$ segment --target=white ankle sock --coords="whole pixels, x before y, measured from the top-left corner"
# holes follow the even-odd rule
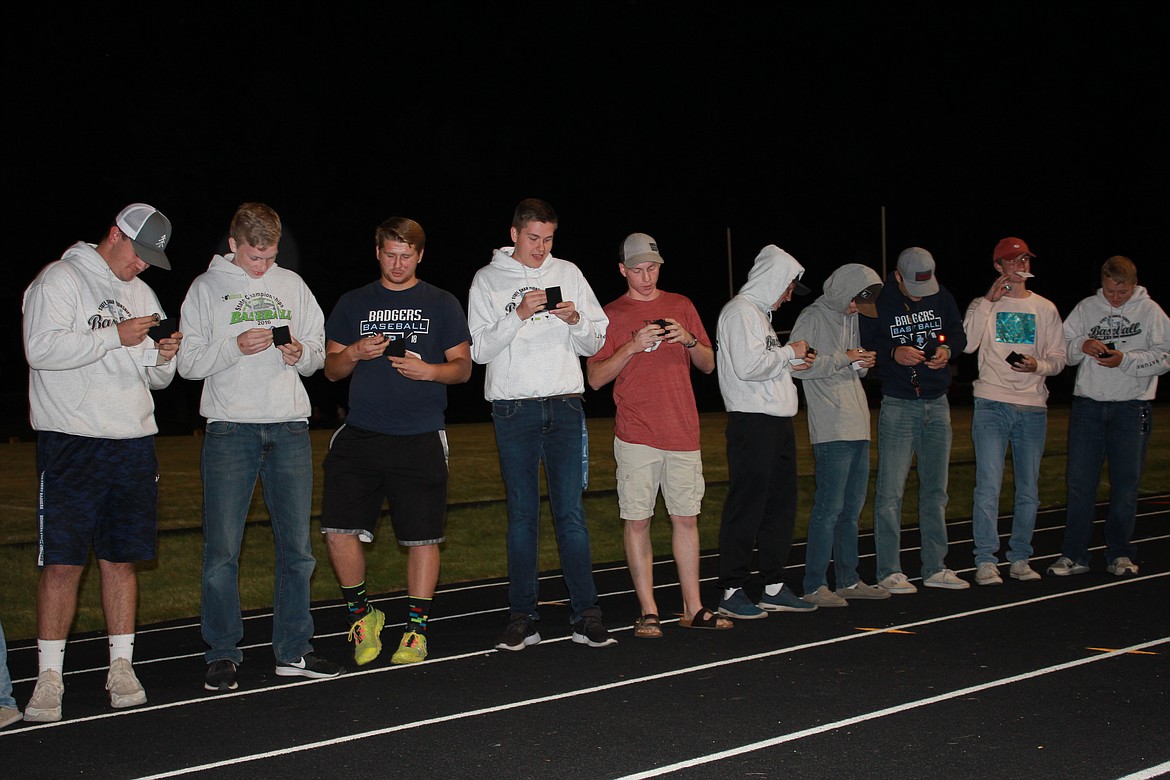
[[[765,591],[766,595],[771,596],[775,596],[779,594],[783,587],[783,583],[779,583],[775,584],[770,584],[765,586]]]
[[[45,640],[37,639],[38,653],[38,668],[41,672],[50,670],[63,673],[63,664],[66,645],[66,640]]]
[[[124,634],[122,635],[109,635],[109,653],[111,664],[115,659],[124,658],[132,662],[133,656],[135,634]]]

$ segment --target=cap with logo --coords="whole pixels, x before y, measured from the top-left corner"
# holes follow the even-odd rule
[[[882,285],[880,282],[869,285],[853,298],[859,313],[870,318],[877,318],[876,302],[882,289]]]
[[[649,235],[642,233],[633,233],[626,237],[620,249],[621,262],[629,269],[646,262],[664,263],[663,259],[659,252],[657,242]]]
[[[164,251],[170,239],[172,230],[170,220],[152,206],[144,203],[135,203],[125,207],[116,218],[115,223],[119,230],[131,240],[140,258],[146,263],[170,271],[171,266]]]
[[[1023,256],[1031,258],[1036,256],[1030,250],[1025,242],[1021,239],[1013,237],[1009,237],[1000,240],[995,247],[993,254],[993,261],[1010,260],[1015,260]]]
[[[898,258],[897,269],[902,278],[903,285],[909,294],[916,297],[922,297],[938,293],[939,287],[935,273],[935,262],[931,254],[925,249],[918,247],[910,247],[901,252]]]

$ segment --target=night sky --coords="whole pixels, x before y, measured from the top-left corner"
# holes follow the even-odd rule
[[[1032,289],[1052,299],[1063,313],[1096,288],[1099,265],[1111,254],[1130,255],[1155,299],[1170,304],[1165,263],[1168,181],[1165,122],[1168,16],[1148,3],[722,3],[689,14],[673,3],[615,2],[558,4],[379,4],[377,12],[346,3],[296,13],[282,3],[225,12],[197,4],[153,4],[136,16],[102,3],[68,11],[48,3],[24,12],[5,26],[6,200],[15,279],[6,287],[2,434],[27,435],[26,372],[19,335],[20,294],[40,268],[78,239],[96,241],[126,202],[149,201],[173,220],[172,271],[148,270],[143,277],[175,315],[189,284],[220,247],[237,204],[259,199],[279,210],[286,227],[279,262],[302,273],[327,314],[341,293],[375,278],[373,228],[391,214],[417,218],[429,235],[420,276],[465,298],[472,276],[507,239],[513,206],[530,195],[550,201],[562,217],[554,253],[580,265],[604,304],[625,290],[616,268],[618,244],[631,231],[653,234],[665,258],[661,287],[693,297],[708,328],[762,246],[775,242],[802,262],[814,293],[835,266],[856,260],[882,270],[907,245],[926,246],[962,309],[991,283],[991,249],[1002,236],[1022,236],[1037,254]],[[179,379],[157,398],[164,430],[185,433],[198,426],[198,384]],[[468,385],[451,390],[451,421],[489,420],[479,369]],[[329,408],[345,393],[318,376],[309,382],[315,401]],[[700,406],[720,409],[714,377],[699,379]],[[612,409],[608,390],[589,395],[591,414]],[[778,328],[791,326],[799,303],[781,309]]]

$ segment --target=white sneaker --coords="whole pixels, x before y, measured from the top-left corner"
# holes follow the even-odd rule
[[[1135,564],[1127,557],[1122,556],[1109,563],[1107,567],[1107,571],[1112,574],[1119,576],[1132,575],[1137,575],[1139,570],[1137,565]]]
[[[912,584],[904,573],[900,572],[896,572],[889,575],[877,583],[877,587],[883,588],[893,594],[912,594],[917,592],[917,588]]]
[[[1022,581],[1033,581],[1041,579],[1041,575],[1030,567],[1028,560],[1022,559],[1011,563],[1009,572],[1011,578]]]
[[[1048,574],[1056,576],[1065,576],[1082,574],[1090,572],[1089,566],[1076,563],[1071,559],[1066,556],[1061,556],[1059,559],[1049,566],[1047,570]]]
[[[837,589],[836,595],[844,599],[858,599],[877,600],[888,599],[890,596],[890,592],[883,588],[869,585],[860,580],[852,586]]]
[[[976,571],[975,580],[977,584],[982,586],[989,585],[1000,585],[1004,582],[998,571],[998,566],[994,563],[989,562],[979,563]]]
[[[105,687],[109,693],[111,706],[115,708],[126,708],[140,705],[146,703],[147,699],[146,694],[135,674],[130,661],[124,657],[111,661]]]
[[[56,722],[61,720],[62,703],[64,686],[61,673],[53,670],[46,670],[39,673],[33,693],[25,709],[24,718],[25,722]]]
[[[956,590],[969,588],[971,584],[960,578],[953,570],[947,569],[943,569],[936,572],[928,578],[923,583],[925,587]]]

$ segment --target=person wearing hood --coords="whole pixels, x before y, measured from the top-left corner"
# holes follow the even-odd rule
[[[589,537],[582,497],[588,481],[588,443],[582,402],[584,387],[581,359],[595,354],[604,342],[609,321],[590,286],[576,265],[551,254],[558,218],[551,205],[540,199],[525,199],[515,208],[511,229],[512,246],[494,250],[490,264],[476,272],[469,293],[468,322],[472,336],[473,362],[486,365],[485,397],[490,403],[507,502],[507,561],[509,584],[510,619],[495,648],[514,652],[538,643],[538,536],[540,505],[540,466],[543,461],[564,580],[569,591],[573,642],[595,648],[615,643],[604,625],[593,575]]]
[[[938,282],[934,257],[922,247],[909,247],[899,254],[896,269],[885,281],[877,306],[877,317],[859,320],[862,343],[875,352],[882,396],[878,422],[878,462],[873,513],[878,585],[893,594],[914,594],[918,589],[901,570],[900,553],[903,496],[912,461],[917,462],[921,576],[924,587],[948,590],[965,590],[971,585],[944,564],[948,546],[946,520],[948,473],[952,436],[948,394],[952,381],[949,361],[967,345],[961,316],[952,294]]]
[[[999,500],[1007,451],[1011,447],[1014,478],[1014,507],[1007,558],[1010,578],[1023,582],[1042,578],[1029,564],[1039,498],[1039,476],[1047,429],[1047,377],[1059,374],[1066,366],[1066,346],[1059,313],[1051,301],[1027,289],[1033,255],[1024,240],[1010,236],[999,241],[993,251],[993,266],[998,274],[986,293],[971,302],[964,318],[968,353],[978,351],[978,378],[972,383],[975,403],[971,424],[976,466],[972,521],[977,585],[1002,585],[997,558],[1000,542],[998,530]]]
[[[857,315],[874,318],[882,283],[878,273],[865,265],[853,263],[841,266],[827,278],[823,294],[800,312],[789,337],[817,345],[817,360],[810,368],[795,375],[802,383],[807,405],[807,420],[815,463],[816,492],[808,523],[803,600],[819,607],[844,607],[853,599],[889,599],[890,591],[866,584],[858,575],[858,520],[866,500],[869,478],[870,413],[861,378],[876,363],[876,353],[861,346]],[[827,571],[831,558],[835,565],[835,592],[828,587]]]
[[[64,686],[62,674],[67,637],[76,611],[77,593],[91,550],[98,561],[109,646],[110,664],[106,684],[112,708],[141,706],[148,698],[132,667],[137,599],[136,562],[155,559],[157,538],[158,465],[154,438],[157,432],[152,391],[165,388],[173,381],[182,332],[161,322],[166,315],[152,289],[138,277],[148,267],[171,269],[165,250],[172,236],[171,222],[153,206],[138,202],[123,208],[97,244],[80,241],[43,269],[23,293],[23,342],[29,368],[30,425],[37,431],[36,466],[40,476],[37,614],[38,678],[23,718],[31,723],[60,721]]]
[[[313,653],[314,620],[310,612],[310,578],[316,566],[309,535],[313,484],[311,444],[309,434],[310,401],[302,380],[324,366],[323,314],[314,296],[298,274],[275,263],[283,226],[277,213],[264,203],[245,203],[237,208],[230,224],[227,255],[214,255],[207,270],[193,280],[181,308],[181,323],[188,340],[178,360],[180,374],[188,380],[203,380],[200,413],[206,420],[201,457],[204,545],[202,571],[201,632],[206,645],[204,689],[218,693],[238,689],[237,669],[244,659],[239,645],[244,635],[238,586],[239,559],[246,522],[257,480],[261,480],[276,547],[272,643],[277,675],[319,678],[340,675],[340,666]]]
[[[1101,289],[1079,302],[1062,324],[1069,364],[1077,367],[1068,427],[1067,491],[1068,505],[1060,558],[1048,567],[1048,574],[1064,576],[1088,572],[1097,492],[1103,464],[1108,459],[1110,498],[1104,528],[1106,571],[1119,576],[1138,574],[1133,539],[1138,493],[1152,428],[1153,405],[1159,376],[1170,371],[1170,318],[1139,283],[1135,264],[1128,257],[1113,256],[1101,268]]]
[[[770,611],[808,612],[817,608],[796,596],[784,581],[784,572],[793,539],[797,501],[796,443],[792,418],[798,413],[798,392],[792,380],[792,372],[809,370],[815,363],[815,352],[807,342],[796,340],[782,345],[772,324],[773,313],[794,294],[807,294],[808,290],[799,280],[805,270],[793,257],[773,244],[761,249],[740,292],[722,308],[717,325],[717,370],[719,385],[727,415],[726,432],[729,485],[721,520],[719,546],[721,600],[719,614],[738,619],[761,619]],[[753,549],[757,547],[764,592],[756,603],[743,590],[750,575]]]

